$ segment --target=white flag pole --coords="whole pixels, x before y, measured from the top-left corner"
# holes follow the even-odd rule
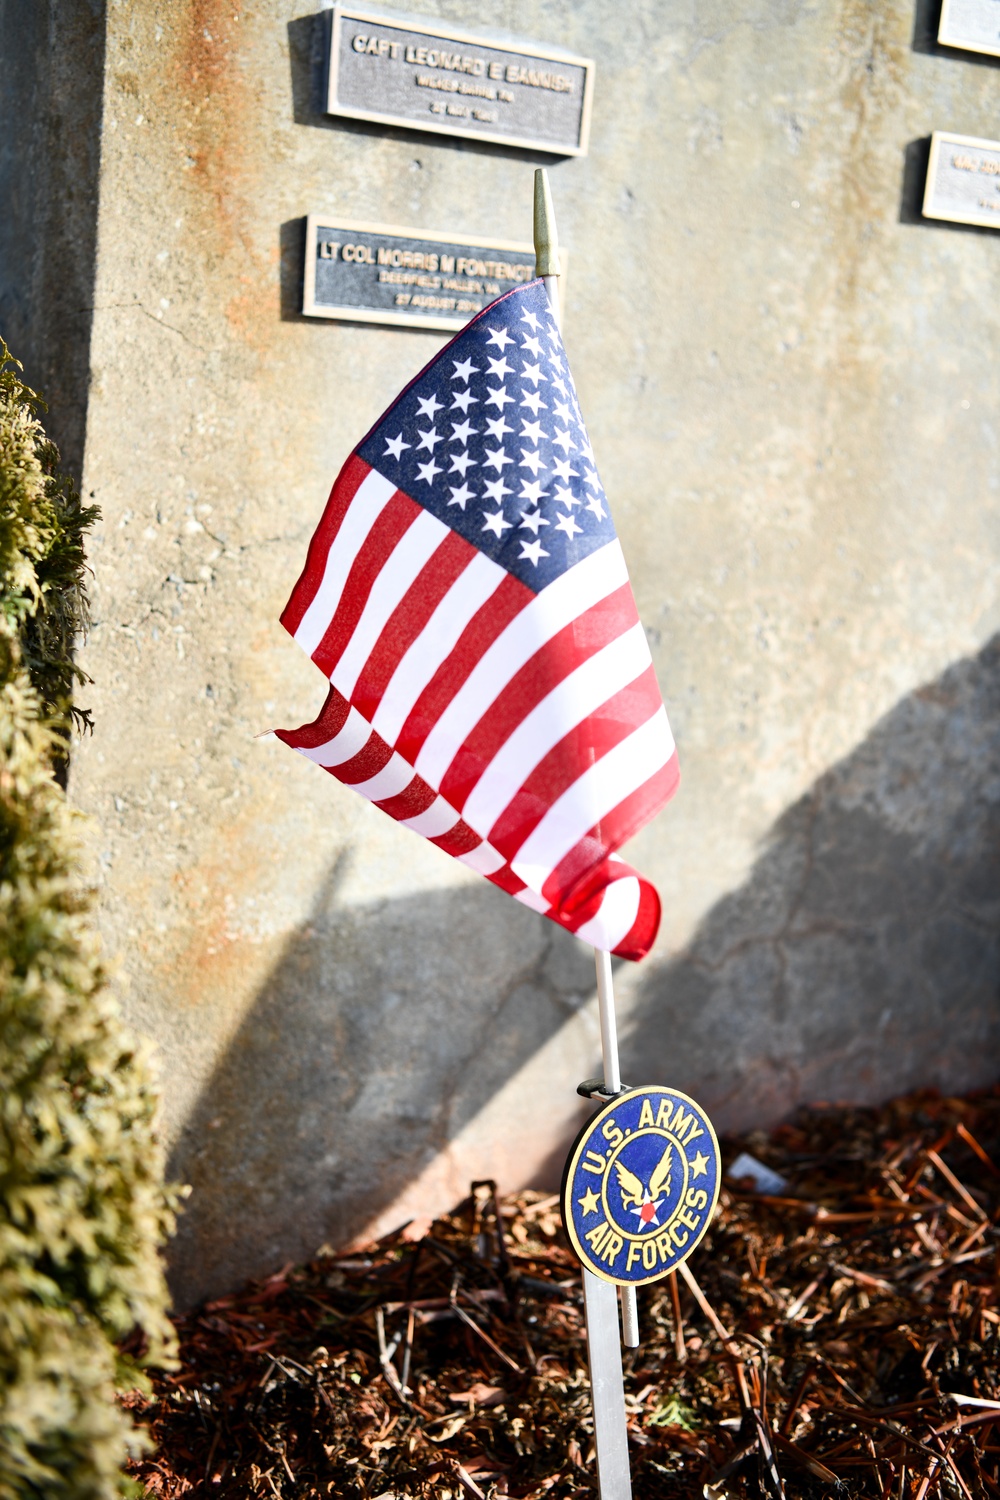
[[[605,1090],[610,1096],[622,1091],[620,1072],[611,954],[595,948],[596,972]],[[639,1346],[637,1303],[635,1287],[622,1285],[619,1289],[621,1306],[622,1340],[626,1347],[634,1348]]]
[[[582,1271],[600,1500],[631,1500],[631,1484],[619,1332],[618,1297],[615,1286],[582,1267]],[[562,323],[558,280],[560,269],[555,219],[546,170],[537,167],[534,184],[534,242],[537,274],[544,282],[556,322]],[[595,949],[595,954],[605,1091],[610,1095],[621,1091],[611,960],[609,954]],[[635,1347],[639,1344],[635,1291],[631,1286],[621,1289],[622,1330],[626,1346]]]

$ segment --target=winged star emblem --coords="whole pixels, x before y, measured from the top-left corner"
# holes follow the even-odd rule
[[[622,1198],[622,1208],[638,1216],[640,1230],[650,1225],[659,1226],[658,1212],[670,1190],[672,1146],[668,1143],[645,1188],[641,1180],[619,1161],[614,1162]]]

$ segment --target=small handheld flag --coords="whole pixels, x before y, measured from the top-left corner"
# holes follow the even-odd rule
[[[388,813],[522,902],[604,951],[637,960],[650,949],[660,921],[657,891],[615,854],[618,848],[666,804],[678,783],[677,756],[626,570],[544,284],[536,279],[491,303],[410,383],[348,459],[336,482],[281,621],[331,684],[316,722],[277,736]]]

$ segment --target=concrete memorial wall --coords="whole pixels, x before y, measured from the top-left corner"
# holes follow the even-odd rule
[[[588,154],[569,156],[326,114],[323,18],[312,0],[109,0],[108,6],[0,0],[7,79],[0,132],[0,329],[53,399],[52,427],[104,514],[92,546],[94,626],[83,656],[97,732],[76,747],[69,792],[91,823],[104,933],[130,1018],[158,1047],[173,1172],[195,1188],[172,1252],[177,1295],[185,1301],[312,1251],[444,1209],[478,1176],[512,1187],[552,1183],[584,1107],[573,1088],[599,1065],[592,953],[259,732],[310,721],[323,699],[322,679],[277,623],[333,479],[346,454],[449,334],[302,315],[305,223],[368,223],[502,247],[530,241],[533,165],[547,164],[569,266],[563,335],[681,753],[679,797],[627,851],[663,894],[664,926],[652,956],[617,973],[626,1080],[674,1084],[701,1100],[721,1128],[774,1121],[808,1099],[872,1100],[918,1085],[965,1089],[994,1079],[1000,1035],[1000,460],[997,445],[1000,235],[920,214],[932,130],[978,139],[994,134],[1000,72],[991,56],[941,47],[927,0],[796,4],[786,0],[634,0],[624,8],[593,0],[411,0],[402,16],[595,59]]]

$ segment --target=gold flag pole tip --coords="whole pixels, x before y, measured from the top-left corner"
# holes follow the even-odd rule
[[[560,275],[559,248],[550,188],[546,170],[536,167],[534,177],[534,201],[533,236],[536,260],[536,275],[542,278]]]

